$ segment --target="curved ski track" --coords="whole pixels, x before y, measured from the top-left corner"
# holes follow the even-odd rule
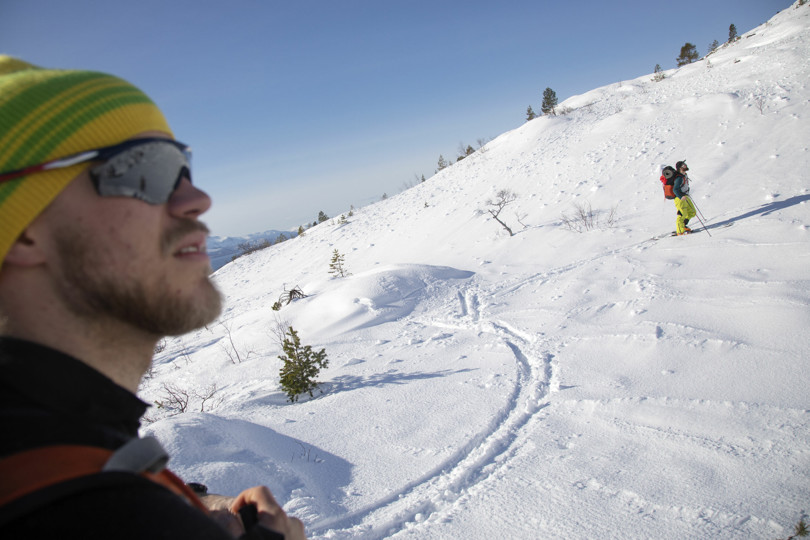
[[[603,252],[593,257],[546,270],[533,275],[523,276],[512,282],[494,285],[490,290],[482,291],[472,284],[458,291],[460,317],[449,321],[429,320],[425,324],[447,329],[472,330],[497,336],[514,355],[518,373],[514,389],[504,408],[487,429],[472,439],[445,462],[390,496],[362,509],[338,518],[327,518],[311,527],[311,537],[382,539],[406,529],[411,530],[441,519],[475,486],[483,482],[497,470],[508,465],[534,415],[547,405],[550,394],[559,390],[554,360],[564,343],[551,342],[542,335],[535,335],[517,330],[505,322],[488,318],[484,312],[479,299],[511,294],[533,283],[544,283],[550,278],[570,271],[586,263],[632,250],[644,249],[646,242],[640,242]]]
[[[461,317],[449,322],[432,320],[427,324],[448,329],[473,330],[497,336],[514,355],[517,368],[516,384],[501,413],[494,418],[491,424],[441,465],[387,498],[379,501],[366,508],[336,519],[326,519],[310,528],[311,537],[382,539],[404,529],[409,529],[441,519],[473,487],[484,481],[500,468],[505,466],[520,446],[524,431],[534,415],[547,404],[549,394],[560,386],[554,383],[554,354],[548,350],[548,343],[536,336],[520,332],[503,322],[488,320],[482,312],[478,290],[472,286],[458,293]]]
[[[390,496],[362,509],[341,517],[325,519],[311,527],[312,537],[382,539],[407,529],[412,532],[439,520],[454,509],[455,505],[476,486],[487,480],[496,471],[505,466],[526,437],[525,432],[534,415],[548,404],[550,394],[560,390],[555,358],[565,343],[551,341],[541,334],[537,335],[518,330],[503,321],[488,318],[479,299],[513,294],[532,284],[542,284],[555,277],[601,259],[651,247],[651,242],[644,240],[598,253],[594,256],[528,275],[520,276],[511,282],[496,284],[484,291],[471,284],[457,292],[460,316],[449,321],[428,319],[425,324],[447,329],[472,330],[497,336],[514,355],[518,373],[515,386],[501,413],[495,417],[489,427],[472,439],[445,462]]]

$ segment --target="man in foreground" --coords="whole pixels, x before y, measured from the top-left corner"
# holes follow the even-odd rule
[[[78,461],[87,461],[88,447],[121,457],[121,448],[135,442],[137,462],[145,453],[137,436],[139,421],[147,406],[134,395],[158,342],[163,336],[183,334],[213,321],[221,311],[221,297],[209,279],[210,265],[205,246],[208,229],[198,219],[211,205],[210,198],[191,183],[188,147],[175,141],[163,115],[146,95],[123,80],[101,73],[41,69],[0,55],[0,325],[0,537],[6,538],[64,537],[99,538],[227,538],[243,533],[249,521],[245,538],[277,538],[304,539],[302,522],[287,516],[266,488],[256,487],[241,493],[216,523],[191,494],[185,500],[148,476],[128,458],[110,471],[66,476],[61,472],[75,466],[66,456],[77,449]],[[152,474],[160,470],[160,457],[148,460]],[[53,468],[55,476],[42,480],[39,470]]]

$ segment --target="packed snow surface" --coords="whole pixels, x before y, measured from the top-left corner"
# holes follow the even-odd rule
[[[221,268],[213,277],[227,299],[220,320],[191,334],[167,340],[140,392],[152,404],[143,432],[157,436],[171,452],[174,472],[228,496],[259,483],[269,486],[288,512],[304,520],[310,538],[517,538],[774,538],[788,535],[810,503],[810,199],[810,5],[795,5],[699,62],[670,71],[657,83],[649,74],[566,99],[555,116],[541,117],[493,140],[481,150],[401,194],[308,230],[303,236],[241,258]],[[327,351],[330,366],[319,374],[320,390],[291,404],[279,385],[279,328],[293,326],[304,344]],[[663,165],[688,161],[693,198],[708,228],[694,218],[692,236],[659,237],[675,229],[674,203],[664,199],[658,178]],[[488,212],[501,189],[518,196],[499,216],[516,233],[511,237]],[[565,225],[580,209],[595,213],[595,228],[578,232]],[[284,291],[298,286],[308,297],[271,310]],[[328,266],[335,250],[345,257],[346,277],[331,276]],[[168,399],[169,388],[189,396],[186,408]]]

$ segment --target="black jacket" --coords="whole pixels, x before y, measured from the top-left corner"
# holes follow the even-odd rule
[[[28,449],[57,444],[92,445],[114,450],[138,434],[139,420],[147,407],[144,402],[100,373],[71,357],[49,348],[16,339],[0,337],[0,458]],[[208,517],[165,488],[138,475],[126,473],[104,473],[44,490],[31,496],[30,501],[18,501],[0,509],[0,539],[62,538],[147,539],[228,539],[230,535]],[[257,527],[243,538],[279,538],[269,531]]]

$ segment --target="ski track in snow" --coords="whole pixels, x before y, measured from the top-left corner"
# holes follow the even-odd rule
[[[524,289],[554,288],[554,279],[569,280],[568,274],[598,264],[603,258],[624,256],[628,265],[633,266],[632,255],[647,250],[642,242],[606,251],[591,257],[483,289],[481,284],[470,284],[455,292],[460,317],[419,320],[422,324],[444,331],[471,331],[496,336],[512,353],[517,370],[515,386],[501,413],[495,417],[487,430],[480,433],[441,464],[420,478],[373,505],[337,519],[328,519],[312,525],[312,536],[378,539],[403,534],[418,538],[421,531],[445,519],[474,494],[486,489],[487,483],[516,467],[512,462],[517,452],[530,445],[531,435],[544,420],[539,414],[561,388],[555,358],[571,343],[605,339],[601,325],[594,329],[596,333],[580,332],[564,341],[549,339],[541,332],[530,332],[507,321],[509,313],[490,314],[480,299],[489,297],[494,304],[501,297],[517,295]],[[702,436],[668,425],[655,425],[644,419],[627,421],[625,416],[606,419],[610,428],[649,444],[650,439],[745,459],[769,454],[791,460],[791,451],[765,441],[732,443],[708,433]],[[748,520],[758,520],[756,516],[725,513],[710,507],[667,507],[645,499],[642,495],[626,489],[616,490],[592,478],[577,484],[576,489],[597,492],[600,496],[615,500],[641,514],[666,513],[693,524],[711,516],[707,533],[716,534],[716,523],[738,526]],[[717,401],[684,402],[678,398],[632,398],[564,400],[563,406],[569,409],[602,410],[620,407],[632,409],[641,404],[666,410],[659,417],[684,414],[681,409],[749,409],[749,404]],[[730,338],[716,339],[716,332],[693,325],[658,323],[649,335],[649,340],[685,339],[695,347],[746,347],[745,343]],[[651,279],[624,282],[639,293],[624,308],[649,304],[654,300],[680,298],[680,294]],[[550,318],[557,321],[580,320],[587,312],[613,309],[622,302],[594,306],[585,302],[573,309],[563,308]],[[782,425],[779,429],[802,430],[804,411],[770,408],[768,413],[776,418],[795,417],[795,425]],[[638,339],[638,330],[628,331],[626,338]]]
[[[418,482],[359,516],[360,522],[345,530],[346,537],[384,538],[401,531],[418,538],[420,530],[444,519],[464,499],[481,490],[489,478],[512,467],[510,462],[516,451],[527,444],[529,436],[523,432],[530,423],[543,422],[536,415],[547,404],[552,393],[560,391],[560,383],[555,374],[555,357],[567,344],[563,342],[553,343],[539,335],[518,329],[501,319],[491,317],[482,310],[479,297],[494,298],[519,294],[522,289],[538,289],[578,269],[592,266],[601,260],[646,250],[646,240],[518,279],[512,283],[498,284],[490,292],[468,288],[457,293],[464,324],[434,321],[425,322],[444,329],[473,329],[498,336],[513,353],[518,370],[515,388],[507,407],[491,430],[478,436],[450,460]],[[707,435],[702,437],[667,426],[653,426],[616,419],[611,422],[612,428],[645,440],[655,438],[740,458],[747,455],[778,454],[791,458],[789,451],[764,444],[765,448],[753,449]],[[579,484],[578,489],[595,491],[608,498],[616,499],[641,514],[668,513],[690,522],[699,521],[705,516],[730,526],[758,519],[749,515],[728,514],[709,507],[664,507],[628,490],[616,491],[592,479]],[[671,335],[700,347],[711,345],[738,348],[747,345],[731,338],[717,340],[715,331],[685,324],[669,325],[662,323],[656,325],[650,340],[662,340]],[[647,304],[654,300],[680,298],[680,293],[663,288],[652,279],[634,282],[640,295],[633,299],[632,304]],[[566,407],[609,408],[614,404],[647,403],[650,398],[643,397],[638,399],[578,400],[566,403]],[[586,304],[556,316],[557,320],[578,319],[587,311],[613,309],[617,303],[595,306]],[[748,407],[745,403],[712,402],[703,400],[699,403],[689,403],[690,407]],[[777,415],[795,416],[797,422],[792,429],[801,430],[803,410],[773,409]],[[666,398],[655,404],[673,411],[661,415],[675,414],[682,404],[679,400]],[[583,333],[572,341],[601,340],[605,335]],[[328,537],[341,537],[333,527]],[[637,329],[626,335],[637,340]],[[631,256],[626,261],[632,266]]]
[[[427,325],[446,330],[472,330],[497,336],[513,354],[518,374],[513,391],[501,413],[493,419],[488,430],[479,434],[456,452],[453,456],[418,480],[372,506],[336,520],[327,520],[311,525],[312,534],[316,536],[328,533],[328,538],[356,538],[358,534],[367,539],[384,538],[403,529],[413,530],[429,516],[434,520],[453,509],[455,503],[473,487],[507,464],[515,449],[522,444],[522,430],[547,401],[553,377],[552,354],[546,350],[546,343],[538,340],[532,335],[516,330],[503,321],[491,320],[482,311],[478,296],[490,294],[468,288],[457,293],[461,318],[450,321],[422,321]]]
[[[445,330],[472,330],[497,336],[513,354],[518,374],[513,391],[504,409],[487,431],[480,433],[441,465],[399,491],[369,507],[338,519],[328,519],[312,525],[313,536],[323,535],[332,538],[386,538],[400,530],[417,534],[419,528],[441,520],[443,516],[451,513],[458,502],[499,470],[510,468],[510,460],[518,448],[526,444],[528,436],[523,432],[529,423],[541,421],[534,416],[548,403],[550,395],[561,388],[555,374],[555,357],[566,344],[555,343],[539,334],[518,329],[501,318],[491,317],[481,305],[480,298],[495,298],[519,294],[522,289],[546,287],[554,278],[564,278],[573,271],[599,263],[602,259],[646,249],[645,241],[620,248],[607,250],[594,256],[520,278],[511,283],[497,284],[490,290],[481,290],[481,285],[464,287],[456,292],[460,317],[449,320],[420,320],[423,324]],[[646,300],[669,296],[648,282],[644,291]],[[577,310],[591,310],[593,306],[588,305],[555,317],[560,320],[581,314]],[[700,332],[681,324],[678,333]],[[663,339],[664,330],[656,326],[656,339]],[[632,425],[624,423],[621,429],[633,429]],[[599,339],[599,335],[576,339]],[[610,308],[614,305],[599,306],[598,310]]]

